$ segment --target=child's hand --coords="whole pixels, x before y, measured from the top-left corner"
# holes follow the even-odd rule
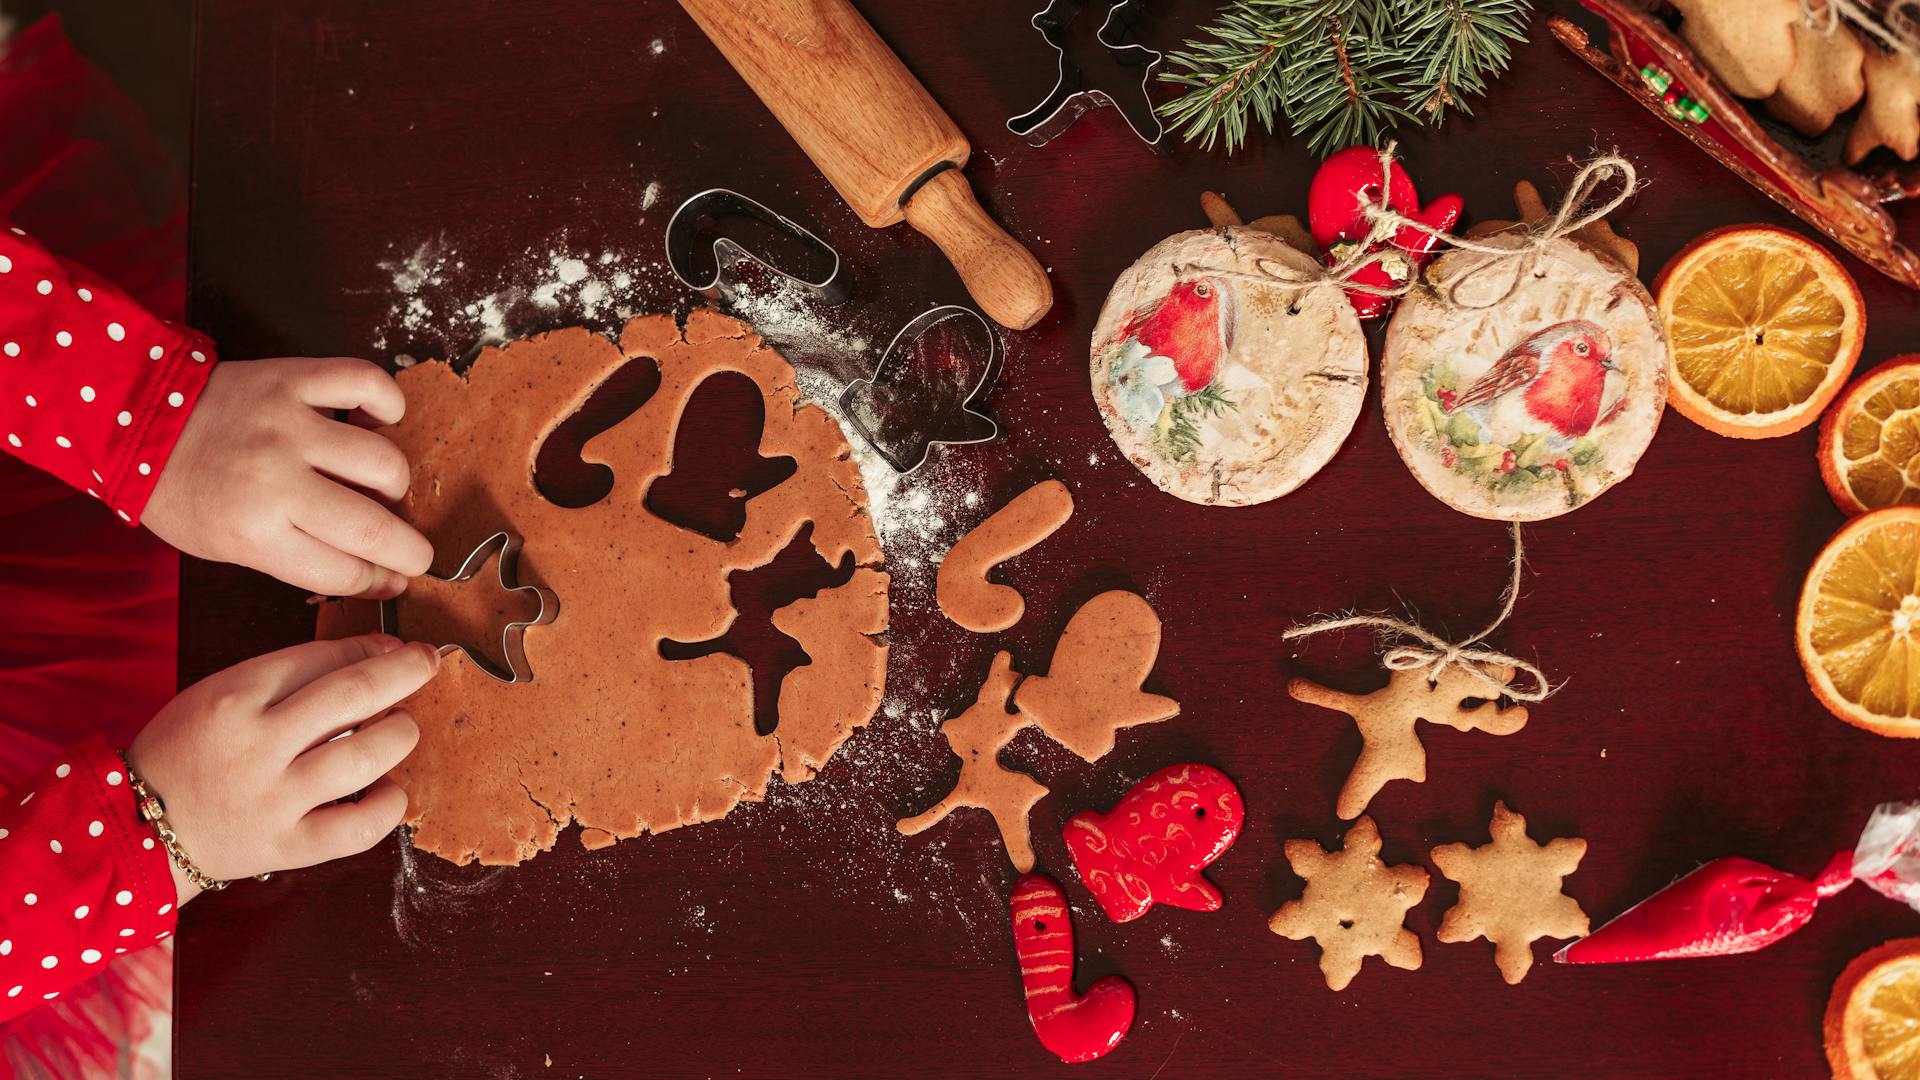
[[[283,358],[216,365],[144,510],[143,523],[173,547],[199,557],[244,565],[323,595],[392,597],[404,590],[408,578],[427,572],[432,559],[431,544],[416,530],[358,488],[395,503],[407,492],[410,469],[403,453],[381,434],[334,420],[322,410],[353,409],[383,426],[399,422],[406,408],[402,392],[391,376],[369,362],[346,358]]]
[[[165,805],[165,817],[191,861],[204,873],[222,880],[317,864],[367,850],[399,824],[407,807],[405,791],[383,775],[405,758],[417,743],[418,730],[409,713],[391,706],[423,686],[440,667],[436,650],[380,634],[292,646],[228,668],[189,687],[162,709],[127,750],[128,763]],[[173,874],[182,904],[199,891],[175,865]],[[363,789],[366,794],[356,803],[335,802]]]

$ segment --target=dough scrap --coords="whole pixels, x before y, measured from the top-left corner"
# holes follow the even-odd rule
[[[1015,692],[1014,706],[1048,736],[1090,763],[1112,751],[1118,729],[1170,719],[1179,713],[1179,704],[1170,697],[1143,692],[1141,687],[1157,660],[1161,633],[1160,619],[1141,596],[1115,589],[1093,597],[1070,618],[1055,649],[1050,673],[1028,677]]]
[[[1270,931],[1293,940],[1315,939],[1320,949],[1320,965],[1330,990],[1343,990],[1358,973],[1366,956],[1379,955],[1391,966],[1409,971],[1421,967],[1422,957],[1418,936],[1403,926],[1405,912],[1422,901],[1430,880],[1426,870],[1415,866],[1387,866],[1378,856],[1382,842],[1371,818],[1362,815],[1346,833],[1341,851],[1331,853],[1312,840],[1288,839],[1283,850],[1294,872],[1307,881],[1303,896],[1278,909],[1268,922]]]
[[[837,423],[818,408],[799,404],[793,369],[743,323],[697,308],[681,330],[668,315],[641,316],[626,323],[618,345],[582,327],[556,331],[482,351],[464,377],[444,362],[421,363],[400,373],[409,414],[390,434],[415,467],[404,515],[431,538],[443,563],[503,526],[521,534],[520,579],[552,588],[560,601],[559,618],[524,635],[532,683],[499,684],[457,654],[407,705],[422,729],[419,747],[392,775],[407,789],[414,845],[456,863],[515,864],[551,847],[562,828],[578,821],[585,847],[721,818],[741,802],[761,800],[776,769],[789,784],[809,780],[880,704],[885,682],[888,580],[857,467]],[[650,484],[671,470],[675,434],[687,401],[706,378],[728,371],[746,375],[765,397],[761,454],[795,458],[795,474],[745,503],[746,524],[725,543],[663,521],[642,505]],[[798,641],[812,661],[785,676],[779,692],[780,724],[769,736],[755,731],[751,668],[724,652],[679,662],[661,656],[662,641],[701,642],[724,634],[735,619],[728,574],[770,563],[810,521],[813,550],[834,566],[850,553],[857,567],[849,581],[774,612],[774,626]],[[534,489],[534,462],[541,443],[625,362],[650,357],[660,370],[660,385],[634,413],[587,442],[581,458],[613,469],[614,490],[599,502],[577,509],[557,507]],[[401,604],[402,627],[434,621],[433,588],[417,581]],[[348,602],[321,613],[320,636],[350,632],[367,607]]]
[[[1021,676],[1011,668],[1012,654],[1002,651],[995,656],[974,705],[943,723],[942,731],[955,755],[962,761],[960,774],[952,791],[927,812],[897,822],[902,835],[915,835],[935,825],[957,809],[971,806],[988,810],[999,828],[1010,861],[1021,874],[1031,871],[1036,863],[1028,824],[1030,811],[1050,790],[1026,774],[1007,769],[998,762],[997,755],[1029,721],[1007,707]]]
[[[1575,871],[1587,848],[1585,839],[1561,838],[1538,845],[1527,836],[1525,818],[1496,801],[1490,828],[1492,843],[1475,848],[1461,842],[1432,849],[1431,859],[1444,876],[1460,884],[1459,901],[1445,913],[1436,938],[1443,943],[1467,942],[1483,937],[1495,944],[1495,961],[1508,985],[1520,983],[1533,963],[1532,942],[1540,938],[1578,938],[1589,934],[1589,919],[1576,901],[1562,893],[1562,880]]]
[[[1016,589],[989,581],[987,574],[998,564],[1029,550],[1058,530],[1072,515],[1073,503],[1069,489],[1058,480],[1046,480],[1024,491],[956,542],[938,568],[936,594],[940,610],[958,625],[980,634],[1002,631],[1014,626],[1024,613],[1024,600]]]
[[[1490,702],[1471,709],[1462,706],[1467,699],[1486,699],[1488,687],[1458,665],[1448,665],[1431,685],[1425,669],[1392,670],[1387,686],[1366,696],[1343,693],[1297,677],[1288,684],[1289,695],[1302,702],[1347,713],[1359,729],[1364,746],[1337,798],[1336,813],[1343,821],[1359,817],[1384,784],[1399,778],[1423,783],[1426,777],[1426,756],[1415,727],[1419,720],[1443,724],[1462,731],[1479,730],[1498,735],[1512,734],[1525,725],[1528,715],[1524,705],[1498,709]],[[1485,672],[1502,684],[1510,683],[1516,674],[1511,666],[1489,666]]]

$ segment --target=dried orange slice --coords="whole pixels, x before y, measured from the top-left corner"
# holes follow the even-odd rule
[[[1815,561],[1804,583],[1796,619],[1797,649],[1811,687],[1823,704],[1840,719],[1885,736],[1920,738],[1920,507],[1894,506],[1855,517],[1836,534]]]
[[[1788,434],[1812,424],[1850,375],[1865,332],[1865,309],[1856,284],[1839,263],[1821,247],[1793,233],[1773,227],[1749,225],[1718,229],[1694,241],[1663,268],[1655,284],[1659,310],[1666,324],[1671,350],[1669,401],[1683,415],[1714,432],[1736,438],[1766,438]]]
[[[1833,1076],[1839,1080],[1920,1080],[1920,938],[1893,939],[1855,958],[1840,974],[1830,997],[1824,1023],[1825,1045]]]
[[[1849,516],[1895,504],[1920,504],[1920,354],[1907,354],[1884,363],[1850,386],[1823,419],[1818,452],[1821,474],[1836,505]]]

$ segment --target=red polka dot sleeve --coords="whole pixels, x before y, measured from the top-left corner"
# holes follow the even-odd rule
[[[83,268],[53,256],[20,229],[0,228],[0,435],[13,455],[108,503],[125,523],[136,524],[215,359],[210,341],[196,332],[154,317],[124,293]]]
[[[167,856],[151,825],[140,819],[119,755],[98,735],[66,751],[29,783],[0,797],[0,1022],[50,999],[99,970],[115,956],[153,944],[174,929],[176,897]]]

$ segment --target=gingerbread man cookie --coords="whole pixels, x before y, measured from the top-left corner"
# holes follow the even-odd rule
[[[1485,682],[1460,665],[1447,665],[1432,683],[1424,669],[1393,670],[1386,687],[1365,696],[1342,693],[1298,677],[1289,682],[1288,693],[1297,700],[1350,714],[1360,731],[1364,747],[1337,799],[1337,815],[1343,819],[1357,818],[1386,783],[1400,778],[1422,783],[1426,777],[1426,754],[1414,727],[1420,720],[1443,724],[1463,731],[1478,730],[1497,735],[1512,734],[1525,725],[1528,715],[1523,705],[1501,709],[1486,701],[1490,691]],[[1486,673],[1503,685],[1512,681],[1516,672],[1511,666],[1487,667]]]
[[[1589,933],[1589,919],[1576,901],[1562,893],[1562,879],[1576,869],[1586,850],[1586,840],[1566,837],[1538,845],[1527,836],[1525,818],[1496,801],[1490,829],[1492,843],[1476,848],[1460,842],[1433,849],[1431,859],[1445,877],[1460,884],[1460,900],[1446,912],[1436,938],[1443,943],[1467,942],[1483,937],[1495,944],[1495,961],[1508,985],[1520,982],[1533,964],[1532,942],[1540,938],[1577,938]]]
[[[1683,14],[1680,34],[1733,95],[1749,98],[1765,98],[1774,94],[1796,61],[1793,27],[1803,19],[1800,0],[1672,0],[1672,5]]]
[[[952,791],[927,812],[899,821],[897,827],[903,835],[916,835],[943,820],[956,809],[974,807],[988,810],[997,824],[1011,862],[1022,874],[1032,870],[1036,859],[1029,835],[1028,816],[1033,808],[1050,790],[1028,775],[1007,769],[996,760],[999,752],[1029,720],[1008,710],[1007,704],[1021,676],[1011,668],[1011,653],[997,653],[974,705],[945,722],[942,729],[953,751],[961,760],[961,772]]]
[[[937,575],[936,596],[941,611],[960,626],[977,633],[993,633],[1015,626],[1024,612],[1024,600],[1016,589],[987,580],[993,567],[1028,550],[1058,530],[1073,513],[1073,500],[1068,488],[1058,480],[1048,480],[1026,490],[960,539],[941,562]]]
[[[1144,692],[1141,687],[1157,660],[1161,629],[1159,617],[1141,596],[1118,590],[1099,594],[1082,606],[1069,620],[1056,647],[1049,674],[1026,678],[1015,694],[1015,706],[1049,736],[1090,763],[1113,749],[1117,729],[1166,720],[1178,714],[1179,704],[1169,697]]]
[[[1849,165],[1856,164],[1878,147],[1885,146],[1903,160],[1913,160],[1920,151],[1920,62],[1906,55],[1886,52],[1877,47],[1866,50],[1864,68],[1865,104],[1848,134],[1844,157]]]
[[[1293,940],[1315,939],[1320,949],[1320,965],[1330,990],[1343,990],[1360,970],[1365,956],[1378,955],[1393,967],[1411,971],[1420,967],[1422,958],[1418,937],[1403,925],[1405,913],[1423,899],[1430,879],[1425,869],[1414,866],[1387,866],[1378,856],[1382,844],[1374,821],[1362,815],[1346,834],[1341,851],[1329,852],[1312,840],[1296,839],[1285,842],[1285,854],[1295,873],[1308,881],[1303,896],[1282,906],[1269,920],[1270,931]]]

